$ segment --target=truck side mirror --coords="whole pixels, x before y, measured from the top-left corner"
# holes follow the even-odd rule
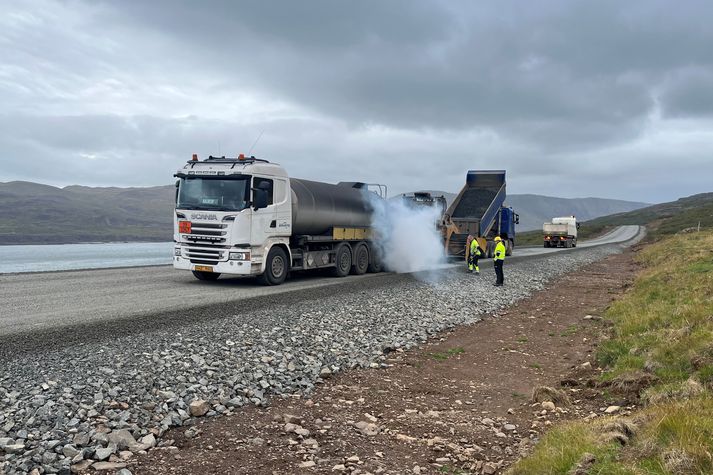
[[[178,202],[178,198],[179,190],[180,180],[177,180],[175,183],[175,200],[176,204]]]
[[[579,223],[576,223],[576,228],[579,229],[580,229],[581,223],[577,222]]]
[[[254,210],[265,208],[268,206],[268,194],[267,190],[260,188],[253,188],[253,206]]]

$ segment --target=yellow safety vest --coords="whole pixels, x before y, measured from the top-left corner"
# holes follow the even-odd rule
[[[506,248],[502,240],[496,244],[494,252],[494,260],[500,260],[504,261],[505,259],[506,252]]]
[[[474,239],[472,239],[470,247],[470,251],[471,255],[472,255],[480,257],[480,252],[478,251],[479,247],[478,241]]]

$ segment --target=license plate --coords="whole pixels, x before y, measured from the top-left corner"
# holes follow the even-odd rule
[[[209,272],[213,272],[213,267],[211,266],[196,265],[195,268],[196,271]]]

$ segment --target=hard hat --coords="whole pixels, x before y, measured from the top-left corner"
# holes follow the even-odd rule
[[[494,239],[495,242],[498,242],[502,240],[500,236],[496,236]]]

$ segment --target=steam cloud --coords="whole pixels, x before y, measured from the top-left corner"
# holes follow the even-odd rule
[[[436,223],[441,219],[440,210],[434,207],[409,207],[401,199],[391,200],[383,200],[372,196],[370,203],[373,209],[372,220],[372,225],[378,237],[382,262],[386,270],[399,273],[409,273],[434,269],[446,261],[446,257],[441,237],[436,228]]]

